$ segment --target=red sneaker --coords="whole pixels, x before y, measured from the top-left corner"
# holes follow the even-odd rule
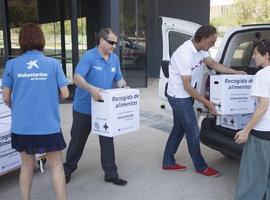
[[[165,170],[175,170],[182,171],[187,169],[185,168],[187,167],[183,166],[177,164],[173,164],[175,165],[167,166],[163,166],[162,169]]]
[[[197,171],[197,173],[204,174],[202,175],[216,177],[220,175],[220,173],[214,169],[209,167],[207,168],[203,171]]]

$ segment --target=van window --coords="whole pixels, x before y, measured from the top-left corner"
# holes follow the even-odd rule
[[[249,41],[247,42],[241,43],[237,46],[233,55],[232,62],[231,61],[231,66],[236,67],[249,67],[247,66],[254,67],[256,66],[250,66],[250,64],[252,56],[253,51],[254,43],[253,41]]]
[[[192,36],[186,34],[173,31],[170,31],[169,34],[169,51],[170,57],[171,57],[175,50],[187,40],[191,38]]]

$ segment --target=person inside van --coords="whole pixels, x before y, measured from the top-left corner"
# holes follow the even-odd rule
[[[173,116],[174,124],[166,145],[164,153],[162,169],[167,170],[184,170],[187,168],[176,163],[174,156],[183,137],[186,134],[188,149],[196,171],[206,176],[218,176],[220,173],[207,165],[200,151],[200,133],[196,117],[193,108],[192,98],[203,103],[205,107],[207,107],[211,113],[216,114],[215,105],[197,92],[194,87],[204,66],[203,63],[210,67],[212,69],[224,74],[247,74],[243,71],[238,71],[217,62],[209,56],[208,52],[209,48],[213,47],[217,38],[217,33],[216,28],[210,25],[202,25],[196,32],[194,38],[184,42],[181,46],[176,49],[171,58],[169,66],[169,80],[168,84],[167,97],[173,111]]]
[[[263,67],[258,71],[254,77],[250,95],[257,98],[257,107],[251,119],[246,126],[235,135],[235,142],[239,144],[244,143],[244,147],[241,160],[239,176],[234,199],[237,200],[251,200],[255,199],[262,200],[266,200],[270,199],[270,178],[269,174],[270,164],[270,158],[269,154],[270,150],[270,106],[269,102],[270,96],[270,41],[266,40],[261,40],[256,46],[253,53],[253,57],[257,66]]]

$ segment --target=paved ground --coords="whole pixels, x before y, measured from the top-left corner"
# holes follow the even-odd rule
[[[225,157],[219,153],[208,148],[202,145],[202,151],[209,165],[219,170],[222,175],[216,178],[210,177],[205,177],[199,174],[195,173],[187,149],[185,139],[181,144],[176,156],[177,161],[187,166],[188,170],[181,172],[169,172],[161,170],[162,155],[167,138],[172,125],[172,121],[170,113],[159,109],[160,102],[158,97],[157,80],[150,80],[149,85],[147,89],[141,89],[141,126],[140,130],[131,134],[123,135],[115,138],[116,157],[120,176],[128,180],[128,186],[120,187],[103,181],[103,173],[100,162],[100,155],[98,139],[97,135],[90,135],[84,153],[80,162],[78,170],[73,173],[71,181],[68,185],[68,195],[71,200],[135,200],[231,200],[233,194],[238,172],[239,162]],[[55,199],[52,186],[48,165],[45,165],[45,171],[43,174],[36,170],[33,181],[32,200],[48,200]],[[0,177],[0,200],[15,200],[20,199],[18,180],[19,171],[15,171]],[[61,104],[62,124],[64,135],[67,142],[69,142],[69,132],[71,124],[71,104]]]

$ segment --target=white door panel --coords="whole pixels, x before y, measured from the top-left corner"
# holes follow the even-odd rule
[[[200,25],[195,23],[183,20],[172,18],[166,17],[162,17],[162,37],[163,51],[162,60],[165,61],[169,61],[172,54],[181,44],[193,36],[195,32],[198,28]],[[163,101],[162,104],[168,105],[167,103],[167,99],[165,96],[165,88],[168,81],[166,77],[163,72],[162,68],[162,66],[160,70],[159,91],[159,95]]]
[[[193,36],[195,32],[200,26],[200,25],[189,21],[172,18],[166,17],[162,17],[162,32],[163,50],[163,55],[162,59],[165,60],[170,60],[169,47],[170,42],[169,39],[169,33],[171,32],[175,32],[182,33],[191,37]]]

